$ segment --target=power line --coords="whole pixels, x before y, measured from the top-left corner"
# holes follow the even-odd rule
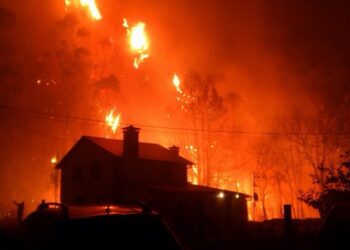
[[[62,118],[68,120],[77,120],[91,122],[96,122],[100,123],[104,122],[104,121],[96,119],[87,118],[75,116],[66,115],[56,114],[52,114],[40,111],[33,110],[22,108],[11,106],[4,105],[0,105],[0,108],[5,109],[27,113],[28,113],[41,116],[53,118],[53,117],[58,118]]]
[[[187,132],[198,132],[217,133],[222,134],[245,135],[256,135],[275,136],[279,136],[304,135],[308,136],[308,135],[312,136],[331,135],[350,135],[350,133],[329,133],[307,132],[287,132],[289,133],[281,132],[270,131],[264,132],[244,131],[236,130],[237,131],[231,130],[217,130],[201,129],[189,128],[173,127],[154,125],[150,125],[134,123],[134,126],[147,128],[159,130],[169,130]],[[103,120],[96,119],[77,116],[58,114],[52,114],[40,111],[23,108],[5,105],[0,105],[0,108],[9,110],[14,111],[22,112],[45,117],[62,119],[96,123],[105,123],[105,121]],[[131,123],[123,122],[122,121],[121,125],[128,125]]]
[[[37,115],[51,118],[56,118],[70,120],[75,120],[87,122],[98,123],[104,123],[105,121],[103,120],[88,118],[76,116],[57,114],[52,114],[40,111],[17,107],[4,105],[0,105],[0,108],[4,109]],[[171,127],[163,126],[150,125],[140,124],[134,124],[135,126],[159,130],[160,129],[167,130],[171,130],[187,132],[211,132],[215,133],[238,134],[269,134],[267,133],[249,132],[239,131],[235,131],[215,130],[211,130],[188,128]],[[120,124],[124,125],[128,125],[131,123],[123,122]]]
[[[60,140],[65,141],[74,142],[77,140],[72,140],[70,137],[66,136],[59,136],[51,134],[44,133],[43,130],[37,130],[26,128],[21,127],[13,125],[8,124],[4,126],[8,126],[9,129],[16,129],[17,131],[21,131],[18,133],[23,133],[30,134],[38,136],[42,136],[44,138],[52,138],[56,140]]]

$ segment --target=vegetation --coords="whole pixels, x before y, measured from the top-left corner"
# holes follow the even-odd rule
[[[323,185],[323,189],[319,191],[312,188],[305,192],[300,192],[299,199],[303,201],[314,208],[319,210],[321,217],[324,217],[332,206],[338,203],[350,201],[350,169],[349,152],[344,152],[346,153],[340,155],[341,160],[342,160],[340,164],[333,166],[325,167],[319,171],[325,172],[325,181]],[[320,184],[320,180],[314,175],[312,175],[313,183],[316,184]]]

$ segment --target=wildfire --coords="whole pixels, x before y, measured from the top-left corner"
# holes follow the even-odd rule
[[[106,119],[105,119],[107,126],[109,126],[111,129],[114,134],[120,125],[121,113],[119,113],[115,115],[115,110],[111,110],[106,116]]]
[[[130,47],[132,51],[138,54],[138,55],[134,60],[134,66],[137,70],[138,68],[140,63],[144,61],[145,59],[149,57],[148,51],[149,47],[149,43],[147,35],[145,29],[145,23],[141,22],[139,22],[135,25],[130,28],[126,19],[124,17],[123,22],[123,27],[125,27],[127,31],[127,35],[129,39],[129,41]]]
[[[96,0],[65,0],[65,4],[67,8],[73,5],[73,4],[76,6],[80,5],[80,6],[88,9],[91,17],[95,20],[101,20],[102,18],[102,16],[99,10],[95,1]]]

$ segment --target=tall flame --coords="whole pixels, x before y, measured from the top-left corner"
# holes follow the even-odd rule
[[[145,29],[145,23],[141,22],[139,22],[135,25],[130,28],[126,19],[124,17],[123,21],[123,25],[127,30],[127,34],[129,38],[130,49],[139,55],[134,60],[134,67],[137,69],[139,66],[139,64],[149,57],[148,51],[149,47],[149,43],[147,35]]]
[[[107,126],[109,126],[113,132],[114,134],[120,125],[121,113],[116,114],[116,115],[114,114],[115,110],[111,110],[106,116],[106,119],[105,119]]]
[[[101,20],[102,18],[102,16],[99,10],[95,1],[96,0],[65,0],[65,4],[67,8],[73,5],[73,4],[82,6],[83,7],[88,9],[91,17],[95,20]]]

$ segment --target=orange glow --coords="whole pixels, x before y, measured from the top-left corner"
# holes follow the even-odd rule
[[[134,66],[136,69],[139,68],[139,64],[149,57],[148,51],[149,47],[149,43],[147,35],[145,29],[146,24],[142,22],[138,22],[137,24],[130,28],[126,19],[124,17],[123,21],[123,25],[127,30],[127,35],[129,39],[129,43],[131,51],[132,51],[138,54],[138,55],[134,60]]]
[[[96,0],[65,0],[65,4],[67,8],[75,4],[76,6],[79,5],[82,7],[87,8],[89,11],[90,16],[95,20],[101,20],[102,18],[102,16],[99,10],[95,1]]]
[[[111,129],[114,134],[118,128],[120,124],[121,114],[119,113],[116,115],[114,115],[115,110],[111,110],[106,116],[106,119],[105,119],[107,126],[109,126]]]

